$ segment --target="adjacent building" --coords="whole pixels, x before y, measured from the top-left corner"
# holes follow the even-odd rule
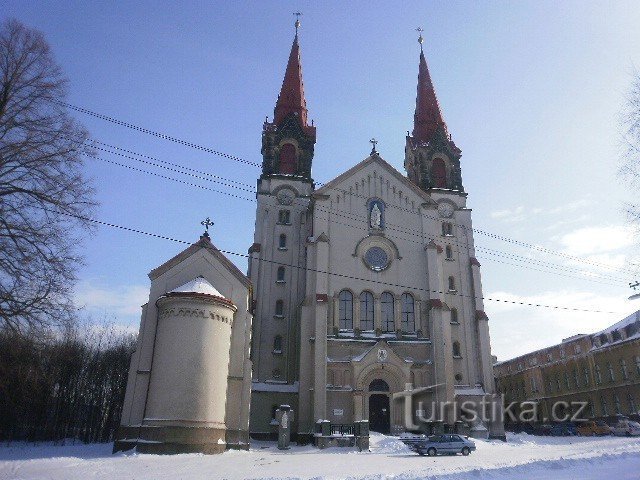
[[[544,422],[552,419],[552,408],[556,405],[556,414],[562,416],[566,413],[573,414],[585,403],[580,417],[610,420],[617,415],[636,416],[640,414],[640,310],[608,328],[594,334],[581,334],[565,339],[559,344],[495,364],[496,389],[503,395],[506,403],[529,401],[538,402],[540,407],[537,421]]]

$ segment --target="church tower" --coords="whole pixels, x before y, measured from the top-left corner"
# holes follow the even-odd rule
[[[409,179],[422,189],[428,192],[434,189],[448,190],[455,192],[464,193],[462,182],[460,164],[461,150],[456,146],[447,130],[429,72],[422,47],[423,39],[421,34],[419,40],[421,48],[420,54],[417,93],[413,133],[406,136],[405,159],[405,166]]]
[[[288,404],[297,412],[299,369],[299,324],[300,310],[305,292],[306,240],[311,234],[311,217],[310,206],[314,185],[311,175],[311,170],[316,134],[315,126],[309,124],[303,83],[298,34],[300,22],[295,21],[296,30],[279,96],[275,105],[273,121],[265,121],[262,134],[262,172],[257,185],[257,205],[254,242],[250,249],[249,275],[256,292],[255,317],[252,342],[253,378],[250,432],[255,436],[272,434],[275,408],[282,404]]]

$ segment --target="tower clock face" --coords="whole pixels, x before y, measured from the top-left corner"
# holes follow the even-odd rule
[[[279,203],[283,205],[291,205],[295,197],[295,193],[292,190],[284,188],[286,189],[281,189],[277,194],[276,196]]]
[[[454,206],[447,202],[443,202],[438,205],[438,212],[440,216],[445,218],[449,218],[453,215],[454,211]]]

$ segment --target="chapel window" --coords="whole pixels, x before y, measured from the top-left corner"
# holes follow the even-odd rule
[[[433,187],[438,188],[446,188],[446,169],[444,160],[440,158],[435,158],[432,162],[431,175],[432,179]]]
[[[453,236],[453,227],[451,223],[447,222],[443,222],[442,225],[442,235],[445,236]]]
[[[287,246],[287,238],[285,234],[280,234],[279,238],[278,247],[281,250],[286,250]]]
[[[360,295],[360,326],[361,330],[374,330],[374,298],[372,293],[364,291]]]
[[[283,344],[282,340],[282,336],[278,335],[277,334],[274,338],[273,345],[273,353],[276,354],[281,354],[282,352],[282,344]]]
[[[415,332],[415,307],[413,295],[406,293],[401,296],[401,328],[403,332],[408,332],[410,333]]]
[[[279,266],[277,270],[277,282],[284,283],[285,281],[285,267],[283,266]]]
[[[452,346],[452,350],[453,356],[457,358],[461,357],[460,345],[459,342],[455,341],[454,341]]]
[[[290,219],[290,211],[288,210],[280,210],[278,213],[278,223],[280,224],[289,225],[291,224]]]
[[[449,276],[448,281],[448,287],[449,291],[456,291],[456,288],[455,279],[453,276]]]
[[[628,371],[627,367],[626,362],[624,359],[620,359],[620,363],[623,379],[626,380],[629,378]]]
[[[339,328],[345,330],[353,330],[353,295],[350,291],[346,290],[342,290],[339,294]]]
[[[285,143],[280,150],[280,174],[292,175],[296,173],[297,168],[296,149],[294,145],[290,143]]]
[[[458,313],[457,309],[453,308],[452,310],[451,308],[451,323],[459,323],[458,318]]]
[[[453,259],[452,247],[448,245],[447,245],[445,249],[446,255],[446,259],[451,260]]]
[[[276,301],[275,308],[275,316],[279,317],[283,317],[284,315],[284,304],[283,300],[280,299]]]
[[[392,294],[388,292],[384,292],[381,296],[381,304],[382,326],[383,331],[388,332],[394,331],[394,298]]]

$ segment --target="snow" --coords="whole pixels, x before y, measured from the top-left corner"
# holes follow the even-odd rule
[[[76,480],[173,479],[228,479],[259,478],[280,479],[287,478],[397,480],[425,479],[454,480],[539,480],[543,479],[566,480],[591,480],[607,478],[626,480],[640,478],[640,438],[600,437],[537,437],[524,434],[508,435],[508,442],[476,440],[477,450],[468,457],[456,456],[421,457],[413,453],[395,437],[372,434],[370,453],[346,448],[317,449],[311,446],[295,447],[281,452],[273,442],[252,442],[250,451],[229,451],[221,455],[206,455],[192,454],[161,456],[124,452],[111,456],[111,444],[74,445],[56,446],[49,444],[13,444],[0,446],[0,476],[3,480],[60,479]]]
[[[194,279],[172,290],[168,293],[197,293],[206,294],[223,298],[225,297],[222,294],[202,276],[199,276]]]

